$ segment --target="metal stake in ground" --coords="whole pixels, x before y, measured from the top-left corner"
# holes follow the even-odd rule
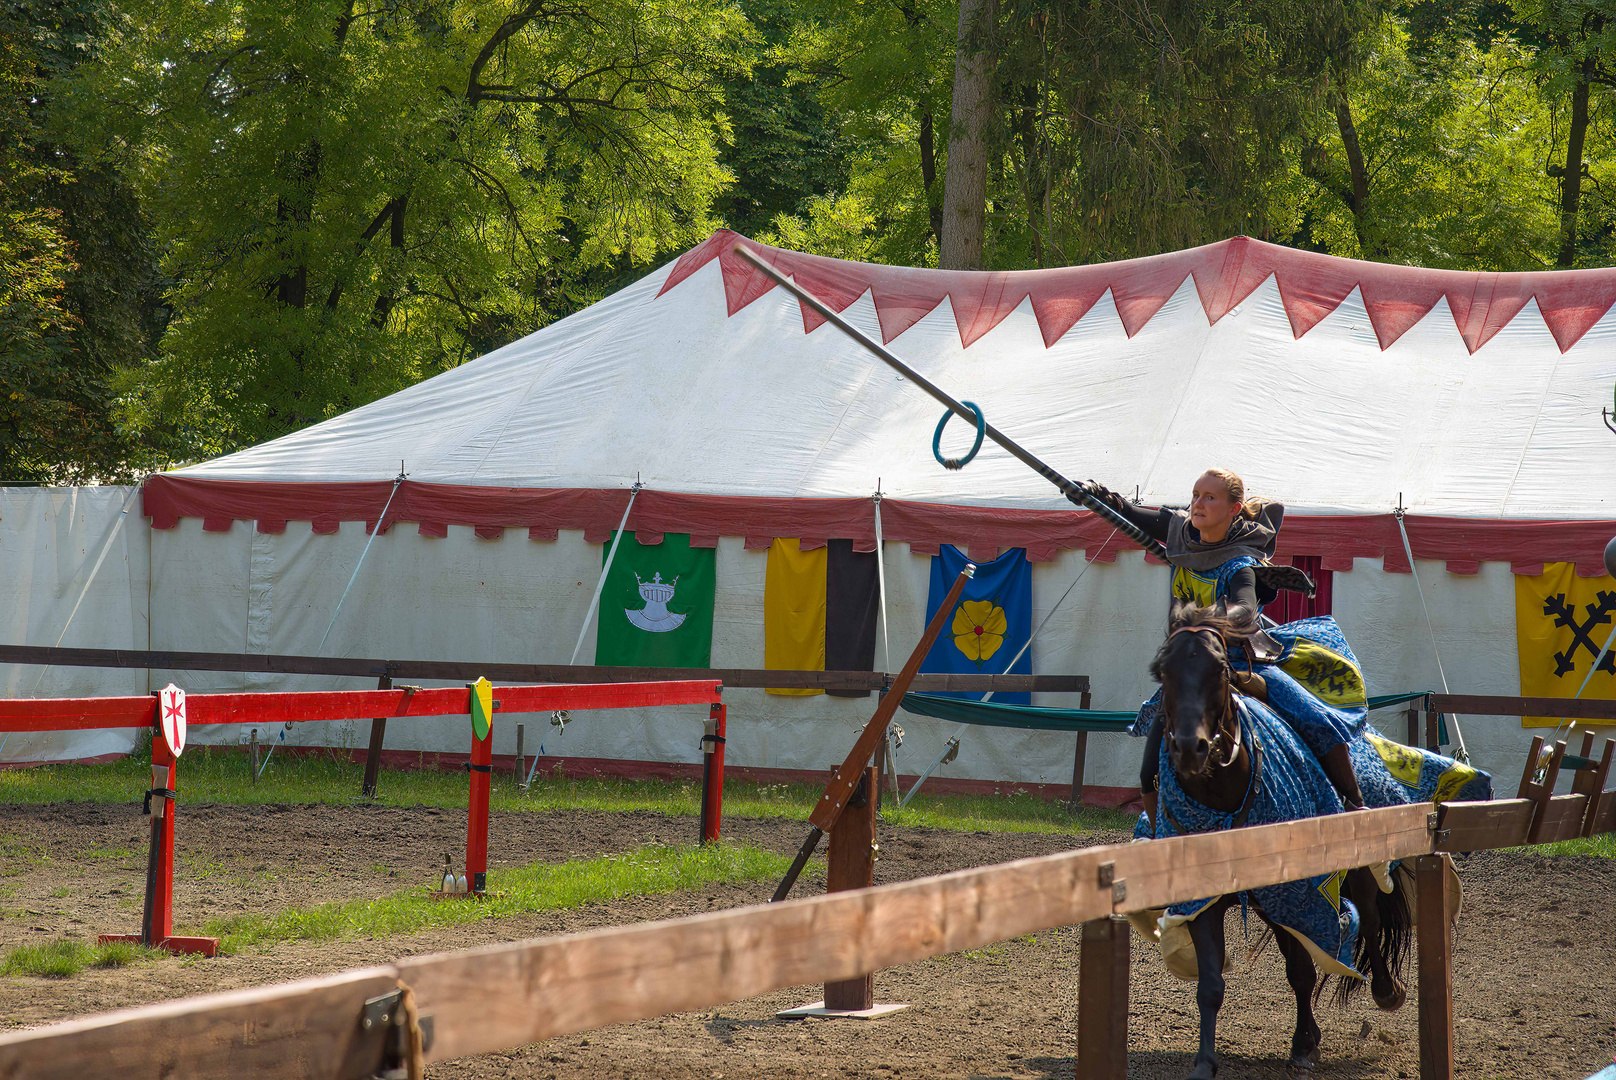
[[[1090,493],[1086,486],[1072,482],[989,424],[974,410],[951,396],[915,371],[889,350],[863,333],[815,296],[787,277],[747,246],[738,245],[737,253],[828,321],[965,421],[982,429],[985,435],[1050,482],[1069,500],[1094,512],[1151,554],[1165,559],[1165,547],[1128,519]]]
[[[929,623],[921,639],[879,704],[874,715],[844,762],[836,771],[810,817],[811,829],[791,866],[772,897],[771,902],[784,900],[826,831],[832,829],[864,773],[864,769],[878,745],[886,736],[886,730],[924,658],[940,634],[943,626],[952,614],[967,581],[975,575],[975,565],[967,563]]]

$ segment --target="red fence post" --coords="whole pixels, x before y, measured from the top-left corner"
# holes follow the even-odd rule
[[[469,805],[466,856],[466,875],[468,891],[473,894],[484,893],[486,889],[490,780],[492,769],[492,723],[483,738],[476,738],[475,729],[470,757]]]
[[[142,944],[156,947],[172,934],[173,869],[174,847],[174,803],[164,796],[154,794],[151,798],[151,820],[152,836],[146,906],[142,927]],[[153,790],[175,790],[177,785],[177,764],[160,732],[153,736],[151,773]]]
[[[701,817],[701,840],[703,844],[717,842],[720,837],[722,810],[727,706],[715,702],[711,707],[702,742],[704,758]]]

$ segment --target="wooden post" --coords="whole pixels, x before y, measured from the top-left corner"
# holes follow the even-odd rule
[[[1083,922],[1079,964],[1078,1056],[1075,1074],[1077,1080],[1127,1080],[1130,955],[1130,928],[1126,917],[1114,916]]]
[[[1426,746],[1430,751],[1440,753],[1441,748],[1440,733],[1440,713],[1435,710],[1426,710]]]
[[[871,766],[875,769],[876,781],[873,794],[875,811],[879,813],[884,792],[884,782],[887,771],[887,760],[890,747],[890,732],[888,737],[882,739],[876,748]]]
[[[258,783],[259,757],[259,749],[257,728],[253,728],[250,735],[250,739],[252,774],[252,778],[254,786]]]
[[[373,718],[362,784],[362,798],[375,798],[381,757],[385,735],[386,717]],[[378,689],[384,690],[392,688],[391,675],[384,674],[378,678]]]
[[[492,766],[492,723],[486,737],[479,739],[474,734],[468,767],[469,775],[468,827],[465,872],[469,894],[480,894],[486,892],[486,881],[490,790]]]
[[[880,776],[872,769],[867,767],[863,778],[830,832],[827,874],[827,893],[872,886],[876,836],[875,802],[872,794]],[[873,1007],[873,975],[866,975],[856,979],[824,983],[824,1008],[832,1010],[861,1011]]]
[[[702,743],[703,753],[703,781],[700,820],[700,840],[702,844],[715,843],[720,839],[724,774],[724,764],[727,723],[727,706],[716,703],[711,706]]]
[[[1073,773],[1068,806],[1069,811],[1076,812],[1080,806],[1083,793],[1086,767],[1087,731],[1081,731],[1076,734],[1074,756]],[[1080,709],[1087,710],[1091,707],[1091,693],[1086,691],[1080,695]]]
[[[1406,712],[1407,730],[1405,745],[1411,747],[1419,747],[1420,722],[1418,706],[1411,706]]]
[[[1418,1015],[1420,1080],[1452,1080],[1454,1075],[1453,1054],[1453,984],[1450,925],[1448,913],[1453,893],[1448,855],[1431,855],[1416,857],[1418,980]]]
[[[525,778],[525,754],[524,750],[525,724],[519,722],[516,726],[516,756],[514,776],[519,786]]]

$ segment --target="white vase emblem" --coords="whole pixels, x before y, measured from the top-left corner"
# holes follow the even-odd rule
[[[662,582],[658,571],[648,583],[635,572],[639,594],[646,602],[644,609],[625,609],[625,615],[634,627],[657,634],[677,629],[685,620],[687,615],[669,612],[666,606],[675,594],[678,577],[669,582]]]

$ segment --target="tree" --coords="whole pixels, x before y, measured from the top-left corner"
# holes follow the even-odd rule
[[[948,157],[949,167],[945,180],[940,266],[950,269],[982,269],[990,131],[995,113],[997,6],[995,0],[960,0]]]
[[[118,260],[113,253],[138,249],[142,238],[139,215],[125,203],[108,212],[109,195],[117,192],[116,176],[83,173],[48,128],[49,101],[55,80],[85,54],[91,15],[84,4],[37,2],[0,7],[0,234],[0,480],[8,482],[74,483],[128,478],[151,464],[151,456],[116,423],[115,370],[142,357],[149,336],[141,325],[130,326],[124,297],[138,295],[140,258]],[[117,269],[129,271],[114,282],[105,272]]]
[[[745,71],[748,28],[736,8],[696,0],[527,0],[516,6],[483,0],[397,0],[362,8],[355,0],[236,0],[135,0],[96,61],[75,73],[76,120],[86,146],[119,146],[163,252],[173,314],[157,361],[131,374],[129,415],[144,429],[177,415],[192,454],[223,453],[327,418],[503,344],[588,300],[596,286],[710,231],[710,204],[729,179],[717,158],[724,135],[723,80]]]

